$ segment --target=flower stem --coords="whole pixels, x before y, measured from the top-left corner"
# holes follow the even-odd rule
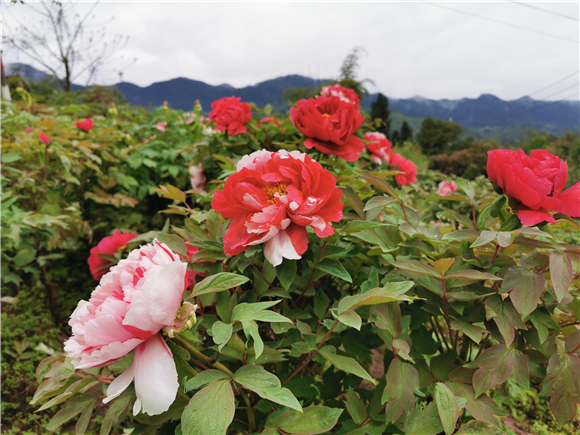
[[[246,391],[242,389],[240,393],[246,405],[247,417],[248,415],[249,432],[251,433],[254,431],[255,427],[255,415],[254,410],[251,404],[250,399]]]
[[[233,373],[226,367],[222,364],[213,360],[191,345],[186,341],[182,337],[176,336],[172,339],[175,340],[191,354],[195,355],[197,358],[201,359],[205,362],[212,367],[221,371],[228,375],[228,376],[233,377]]]

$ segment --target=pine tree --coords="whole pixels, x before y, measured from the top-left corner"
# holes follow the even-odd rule
[[[380,125],[376,130],[382,133],[389,137],[390,127],[391,123],[390,116],[390,111],[388,107],[389,103],[387,97],[380,93],[379,93],[377,97],[376,101],[371,104],[371,117],[373,121],[379,119],[380,119]]]
[[[401,127],[399,136],[402,143],[412,140],[413,136],[413,132],[412,128],[406,120],[404,120]]]

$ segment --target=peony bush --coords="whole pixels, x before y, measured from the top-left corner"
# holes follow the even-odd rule
[[[180,186],[162,181],[142,195],[161,195],[167,220],[156,228],[113,228],[91,251],[87,266],[99,283],[70,316],[71,335],[63,350],[39,363],[36,376],[41,383],[32,401],[44,410],[60,406],[45,429],[51,432],[67,425],[76,433],[189,434],[378,434],[505,434],[504,418],[510,414],[500,398],[510,384],[529,392],[537,384],[559,423],[577,426],[580,397],[580,249],[577,232],[580,228],[580,183],[566,189],[567,163],[545,151],[489,151],[488,179],[452,180],[424,170],[394,150],[386,137],[372,130],[349,91],[333,86],[314,99],[299,101],[286,118],[230,97],[214,103],[208,119],[188,113],[177,121],[158,112],[136,147],[128,146],[125,157],[156,148],[161,130],[169,146],[177,129],[188,129],[193,140],[178,147],[183,163]],[[95,119],[90,135],[104,126]],[[63,140],[51,132],[53,144]],[[176,163],[166,156],[168,168]]]

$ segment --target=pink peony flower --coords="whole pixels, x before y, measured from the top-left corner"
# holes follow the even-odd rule
[[[197,166],[190,166],[189,171],[191,175],[191,181],[192,189],[197,190],[205,190],[206,178],[204,171],[204,168],[202,164],[198,164]]]
[[[415,165],[411,161],[406,159],[400,155],[396,153],[391,153],[391,159],[390,164],[391,168],[404,172],[404,174],[395,175],[396,182],[400,185],[404,185],[414,183],[418,180],[416,180],[417,169]]]
[[[367,145],[367,149],[377,164],[380,164],[384,162],[389,163],[391,158],[392,153],[391,148],[392,146],[384,134],[377,132],[367,132],[364,136],[365,140],[371,142]]]
[[[89,118],[84,120],[76,122],[75,125],[76,127],[85,132],[87,132],[91,130],[94,126],[92,119]]]
[[[76,369],[106,366],[135,349],[133,363],[109,385],[104,403],[108,402],[119,396],[134,380],[137,398],[132,413],[144,412],[150,415],[156,415],[166,411],[175,399],[179,385],[175,363],[171,352],[159,332],[165,327],[173,327],[182,302],[187,264],[181,262],[178,255],[170,250],[166,245],[155,240],[153,244],[146,245],[132,251],[127,258],[121,261],[104,275],[88,301],[81,300],[68,321],[74,335],[65,342],[65,350]]]
[[[274,153],[265,150],[261,150],[245,156],[237,163],[237,171],[227,179],[223,191],[216,191],[211,207],[228,219],[233,220],[224,238],[225,254],[230,256],[243,252],[253,245],[265,243],[264,255],[273,266],[281,264],[283,258],[292,259],[300,259],[308,245],[306,226],[311,226],[318,237],[328,237],[335,232],[330,223],[340,221],[343,216],[342,212],[343,204],[339,202],[343,194],[336,186],[336,180],[332,174],[318,163],[305,154],[297,151],[288,152],[283,150]]]
[[[167,122],[158,122],[155,127],[156,128],[161,131],[164,132],[166,129]]]
[[[30,133],[34,130],[33,129],[32,127],[28,127],[25,129],[25,133]]]
[[[360,104],[360,101],[357,95],[353,90],[337,85],[333,86],[326,86],[322,88],[320,95],[322,97],[329,98],[335,96],[340,98],[340,100],[349,103],[358,108]]]
[[[113,257],[117,252],[125,250],[129,241],[138,236],[137,235],[129,232],[121,233],[118,229],[112,235],[104,238],[96,246],[91,249],[88,263],[91,273],[95,280],[99,281],[109,270],[112,264],[106,259],[98,255],[100,254],[105,254]]]
[[[458,190],[458,187],[455,182],[443,181],[439,183],[438,190],[438,195],[445,197],[450,195]]]

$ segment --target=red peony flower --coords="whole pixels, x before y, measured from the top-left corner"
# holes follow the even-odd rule
[[[329,98],[335,96],[341,99],[340,100],[353,105],[358,108],[360,106],[360,102],[359,98],[355,92],[351,89],[345,88],[339,85],[332,86],[326,86],[322,88],[320,95],[322,97]]]
[[[92,119],[88,118],[88,119],[83,120],[75,123],[76,127],[85,132],[87,132],[91,130],[94,126]]]
[[[317,162],[305,154],[297,151],[288,152],[284,150],[273,153],[262,149],[244,157],[237,164],[237,171],[227,179],[223,191],[216,191],[211,207],[226,218],[233,220],[224,238],[225,254],[229,256],[243,252],[253,245],[265,243],[264,255],[275,266],[281,264],[283,258],[297,260],[306,251],[308,244],[306,226],[311,226],[316,234],[321,238],[331,236],[335,231],[329,223],[340,221],[343,216],[342,211],[343,205],[340,201],[342,193],[336,186],[336,179]]]
[[[396,182],[400,185],[404,185],[414,183],[417,181],[416,177],[417,169],[413,162],[404,158],[400,155],[396,153],[391,153],[391,157],[390,164],[391,168],[404,172],[404,174],[395,175]]]
[[[41,133],[39,136],[39,140],[43,142],[43,143],[47,145],[49,144],[51,140],[50,139],[45,133]]]
[[[384,134],[377,132],[367,132],[364,136],[365,140],[371,142],[367,145],[367,149],[377,164],[381,164],[383,161],[389,164],[391,157],[391,148],[392,146]]]
[[[138,235],[128,232],[122,233],[117,229],[112,236],[105,237],[99,242],[97,246],[93,247],[90,252],[90,256],[88,262],[91,273],[95,280],[99,281],[103,275],[107,273],[112,265],[110,261],[98,255],[99,254],[105,254],[111,256],[118,252],[126,249],[128,242]]]
[[[219,131],[226,131],[230,135],[235,135],[243,133],[247,131],[246,124],[250,121],[252,116],[249,104],[240,102],[241,98],[235,97],[226,97],[213,102],[211,106],[213,110],[210,113],[210,120],[216,122],[216,129]]]
[[[494,150],[488,152],[487,172],[491,181],[499,185],[507,195],[519,201],[517,213],[522,225],[534,225],[543,221],[555,223],[555,219],[547,211],[564,213],[572,217],[580,217],[580,182],[562,192],[566,182],[568,171],[567,163],[554,155],[545,150],[533,150],[528,158],[523,150],[514,151],[508,150]]]
[[[34,130],[33,129],[32,127],[28,127],[25,129],[25,133],[30,133]]]
[[[298,101],[295,108],[290,108],[290,118],[292,122],[307,138],[303,144],[309,149],[314,148],[326,154],[337,155],[347,161],[355,161],[359,158],[358,153],[365,149],[360,139],[354,135],[364,119],[353,105],[342,101],[337,97],[326,98],[318,97],[319,98]]]

